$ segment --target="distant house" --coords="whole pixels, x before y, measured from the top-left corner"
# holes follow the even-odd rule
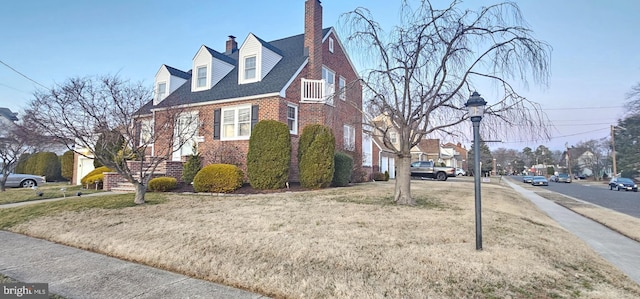
[[[573,174],[578,176],[582,175],[588,177],[593,176],[593,166],[596,162],[594,153],[586,148],[573,148],[573,147],[563,152],[562,157],[559,163],[559,167],[567,167],[571,168]],[[575,170],[579,170],[578,174]]]
[[[468,165],[466,165],[468,157],[468,150],[460,143],[455,144],[450,142],[445,144],[441,145],[441,158],[445,164],[447,166],[459,168],[466,170]]]
[[[336,150],[354,154],[356,166],[361,166],[362,142],[362,89],[357,72],[334,28],[322,28],[322,7],[319,0],[306,0],[305,4],[304,33],[270,41],[263,40],[256,34],[250,32],[239,46],[235,36],[229,36],[224,51],[218,51],[205,45],[201,46],[192,58],[192,70],[184,71],[163,64],[155,75],[155,97],[139,111],[138,125],[153,128],[156,116],[169,109],[179,108],[183,111],[180,117],[197,118],[197,125],[185,129],[193,133],[194,137],[179,148],[175,148],[172,161],[184,161],[196,149],[203,154],[205,164],[212,163],[214,154],[225,148],[225,156],[239,162],[241,168],[246,169],[246,155],[253,126],[260,120],[276,120],[288,125],[293,147],[291,164],[290,181],[298,181],[297,147],[300,134],[305,126],[312,124],[321,124],[331,128],[336,138]],[[150,155],[173,148],[178,142],[169,138],[155,138],[156,142],[151,148]],[[256,32],[269,30],[269,24],[256,24]],[[140,130],[140,134],[153,134],[153,130]]]
[[[0,107],[0,127],[4,129],[8,128],[15,125],[15,122],[18,121],[17,113],[12,112],[9,108]],[[4,130],[0,130],[0,134],[4,134],[3,133]]]

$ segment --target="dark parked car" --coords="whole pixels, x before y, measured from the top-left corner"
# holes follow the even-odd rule
[[[526,183],[532,183],[533,177],[534,176],[523,176],[523,182]]]
[[[41,176],[26,174],[9,174],[4,187],[19,187],[28,188],[38,186],[45,183],[45,178]]]
[[[629,178],[618,177],[614,177],[609,183],[610,190],[614,190],[615,189],[618,191],[624,190],[627,191],[632,191],[637,192],[638,190],[637,184],[631,179]]]
[[[532,180],[531,184],[535,186],[548,186],[548,180],[543,176],[534,176]]]
[[[569,175],[561,173],[560,175],[559,173],[557,177],[556,175],[556,180],[554,181],[558,182],[571,183],[571,179]]]

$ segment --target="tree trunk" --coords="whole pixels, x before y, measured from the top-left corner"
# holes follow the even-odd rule
[[[411,157],[409,156],[400,157],[396,157],[397,160],[395,165],[397,166],[396,177],[395,193],[394,198],[397,204],[404,205],[415,205],[416,203],[414,199],[412,198],[410,190],[411,179],[410,172]]]
[[[141,183],[136,183],[135,186],[136,186],[136,190],[134,202],[136,204],[144,204],[145,202],[146,186]]]

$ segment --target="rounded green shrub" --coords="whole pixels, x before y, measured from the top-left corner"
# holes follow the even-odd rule
[[[112,170],[105,166],[101,166],[93,170],[86,175],[81,179],[81,184],[84,185],[91,184],[94,182],[89,182],[89,178],[91,178],[96,175],[102,175],[102,173],[107,172],[112,172]],[[102,179],[98,180],[101,181],[102,181]]]
[[[150,180],[148,184],[148,190],[154,192],[166,192],[176,188],[177,184],[177,180],[175,178],[171,177],[158,177]]]
[[[389,181],[390,177],[389,171],[385,171],[384,174],[384,179],[385,181]]]
[[[350,155],[340,152],[336,152],[334,158],[334,173],[333,178],[332,185],[341,187],[346,186],[349,184],[352,173],[353,165],[353,159]]]
[[[194,191],[199,192],[226,193],[231,192],[241,187],[243,182],[243,173],[237,166],[229,164],[212,164],[206,166],[199,171],[194,178],[193,183]]]
[[[35,168],[33,174],[44,176],[46,177],[47,181],[55,181],[61,177],[61,166],[60,161],[58,157],[55,153],[51,152],[40,152],[35,155],[36,162],[35,163]]]
[[[183,182],[187,184],[192,184],[193,180],[196,175],[202,168],[202,161],[201,157],[199,153],[189,156],[183,166],[183,170],[182,177]]]
[[[249,142],[249,148],[247,156],[247,176],[252,187],[258,189],[277,189],[284,188],[288,180],[291,157],[291,145],[289,128],[286,124],[273,120],[264,120],[257,123],[252,130]]]
[[[306,126],[303,130],[299,142],[298,154],[300,182],[302,187],[315,189],[328,187],[332,180],[334,172],[334,164],[335,138],[330,128],[318,124]]]
[[[61,157],[61,176],[67,180],[71,180],[73,175],[73,171],[74,153],[73,151],[66,151]]]

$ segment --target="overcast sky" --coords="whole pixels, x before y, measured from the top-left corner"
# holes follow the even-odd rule
[[[155,74],[163,63],[186,71],[191,68],[191,60],[202,43],[223,53],[227,35],[235,35],[240,45],[250,32],[267,41],[303,33],[304,0],[220,1],[123,1],[119,0],[103,1],[71,0],[59,1],[21,0],[4,3],[0,15],[0,91],[0,106],[20,113],[39,84],[49,87],[70,77],[106,74],[117,74],[126,79],[142,81],[152,87]],[[490,146],[522,149],[525,145],[534,148],[542,144],[554,149],[563,149],[565,144],[573,145],[580,141],[608,137],[610,126],[623,116],[625,95],[636,82],[640,82],[640,58],[638,40],[640,1],[630,0],[596,1],[516,0],[537,38],[546,41],[553,47],[550,86],[544,89],[534,85],[518,90],[530,99],[540,103],[554,126],[551,140],[522,143],[526,136]],[[323,0],[324,27],[335,26],[339,34],[346,32],[338,21],[341,14],[360,6],[368,7],[385,29],[397,23],[399,1],[345,0]],[[465,1],[464,5],[473,9],[499,1]],[[433,1],[435,7],[447,6],[450,1]],[[484,97],[490,104],[492,98]]]

